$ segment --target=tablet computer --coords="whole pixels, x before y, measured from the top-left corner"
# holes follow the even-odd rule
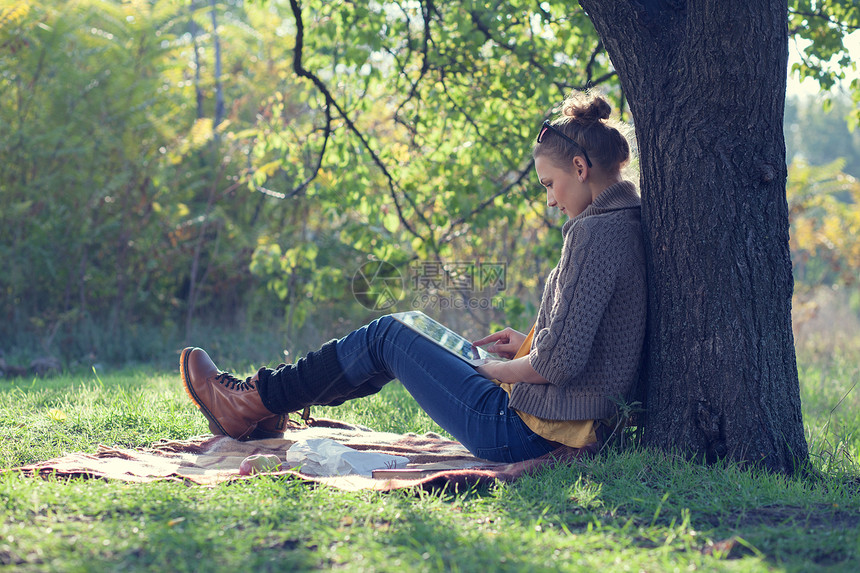
[[[414,330],[444,349],[473,366],[483,365],[488,359],[496,358],[482,348],[474,347],[471,341],[441,324],[420,311],[408,311],[390,314],[393,318]]]

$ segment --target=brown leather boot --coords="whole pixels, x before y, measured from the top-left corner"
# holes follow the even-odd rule
[[[182,351],[180,361],[180,371],[183,384],[190,397],[210,423],[210,427],[215,426],[220,434],[228,435],[238,440],[246,439],[253,433],[261,422],[277,416],[263,405],[255,384],[250,377],[243,381],[228,373],[220,371],[204,350],[190,347]]]
[[[292,425],[288,414],[275,415],[260,421],[255,430],[242,440],[259,440],[277,438],[282,438],[288,426]],[[210,432],[214,435],[225,435],[219,426],[214,422],[210,421],[209,426]],[[251,384],[255,386],[259,378],[259,374],[255,374],[247,380]],[[285,366],[282,363],[278,368]],[[294,422],[293,427],[298,425]]]

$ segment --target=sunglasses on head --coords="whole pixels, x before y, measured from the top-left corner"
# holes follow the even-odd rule
[[[547,132],[551,131],[564,139],[581,151],[586,161],[589,168],[593,167],[591,162],[585,149],[575,141],[550,124],[549,120],[545,120],[537,138],[537,143],[541,144]]]

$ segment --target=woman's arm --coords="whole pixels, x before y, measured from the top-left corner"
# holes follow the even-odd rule
[[[484,365],[477,367],[478,372],[490,379],[494,379],[504,383],[519,383],[546,384],[550,382],[539,374],[531,365],[529,356],[527,355],[518,359],[505,362],[501,361],[489,361]]]
[[[625,239],[626,231],[596,217],[588,217],[568,234],[566,247],[571,259],[559,265],[552,308],[540,310],[549,312],[540,330],[536,329],[529,356],[532,367],[555,386],[565,388],[578,381],[588,362],[597,333],[616,288],[616,282],[620,266],[627,258],[624,253],[630,248]]]

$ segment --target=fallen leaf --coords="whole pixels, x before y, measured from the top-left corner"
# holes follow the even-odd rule
[[[715,542],[702,549],[702,554],[707,555],[713,555],[719,558],[728,558],[731,552],[737,545],[737,539],[733,537],[725,540]]]
[[[47,414],[50,419],[54,421],[64,421],[68,418],[64,411],[59,409],[53,408],[48,410]]]

